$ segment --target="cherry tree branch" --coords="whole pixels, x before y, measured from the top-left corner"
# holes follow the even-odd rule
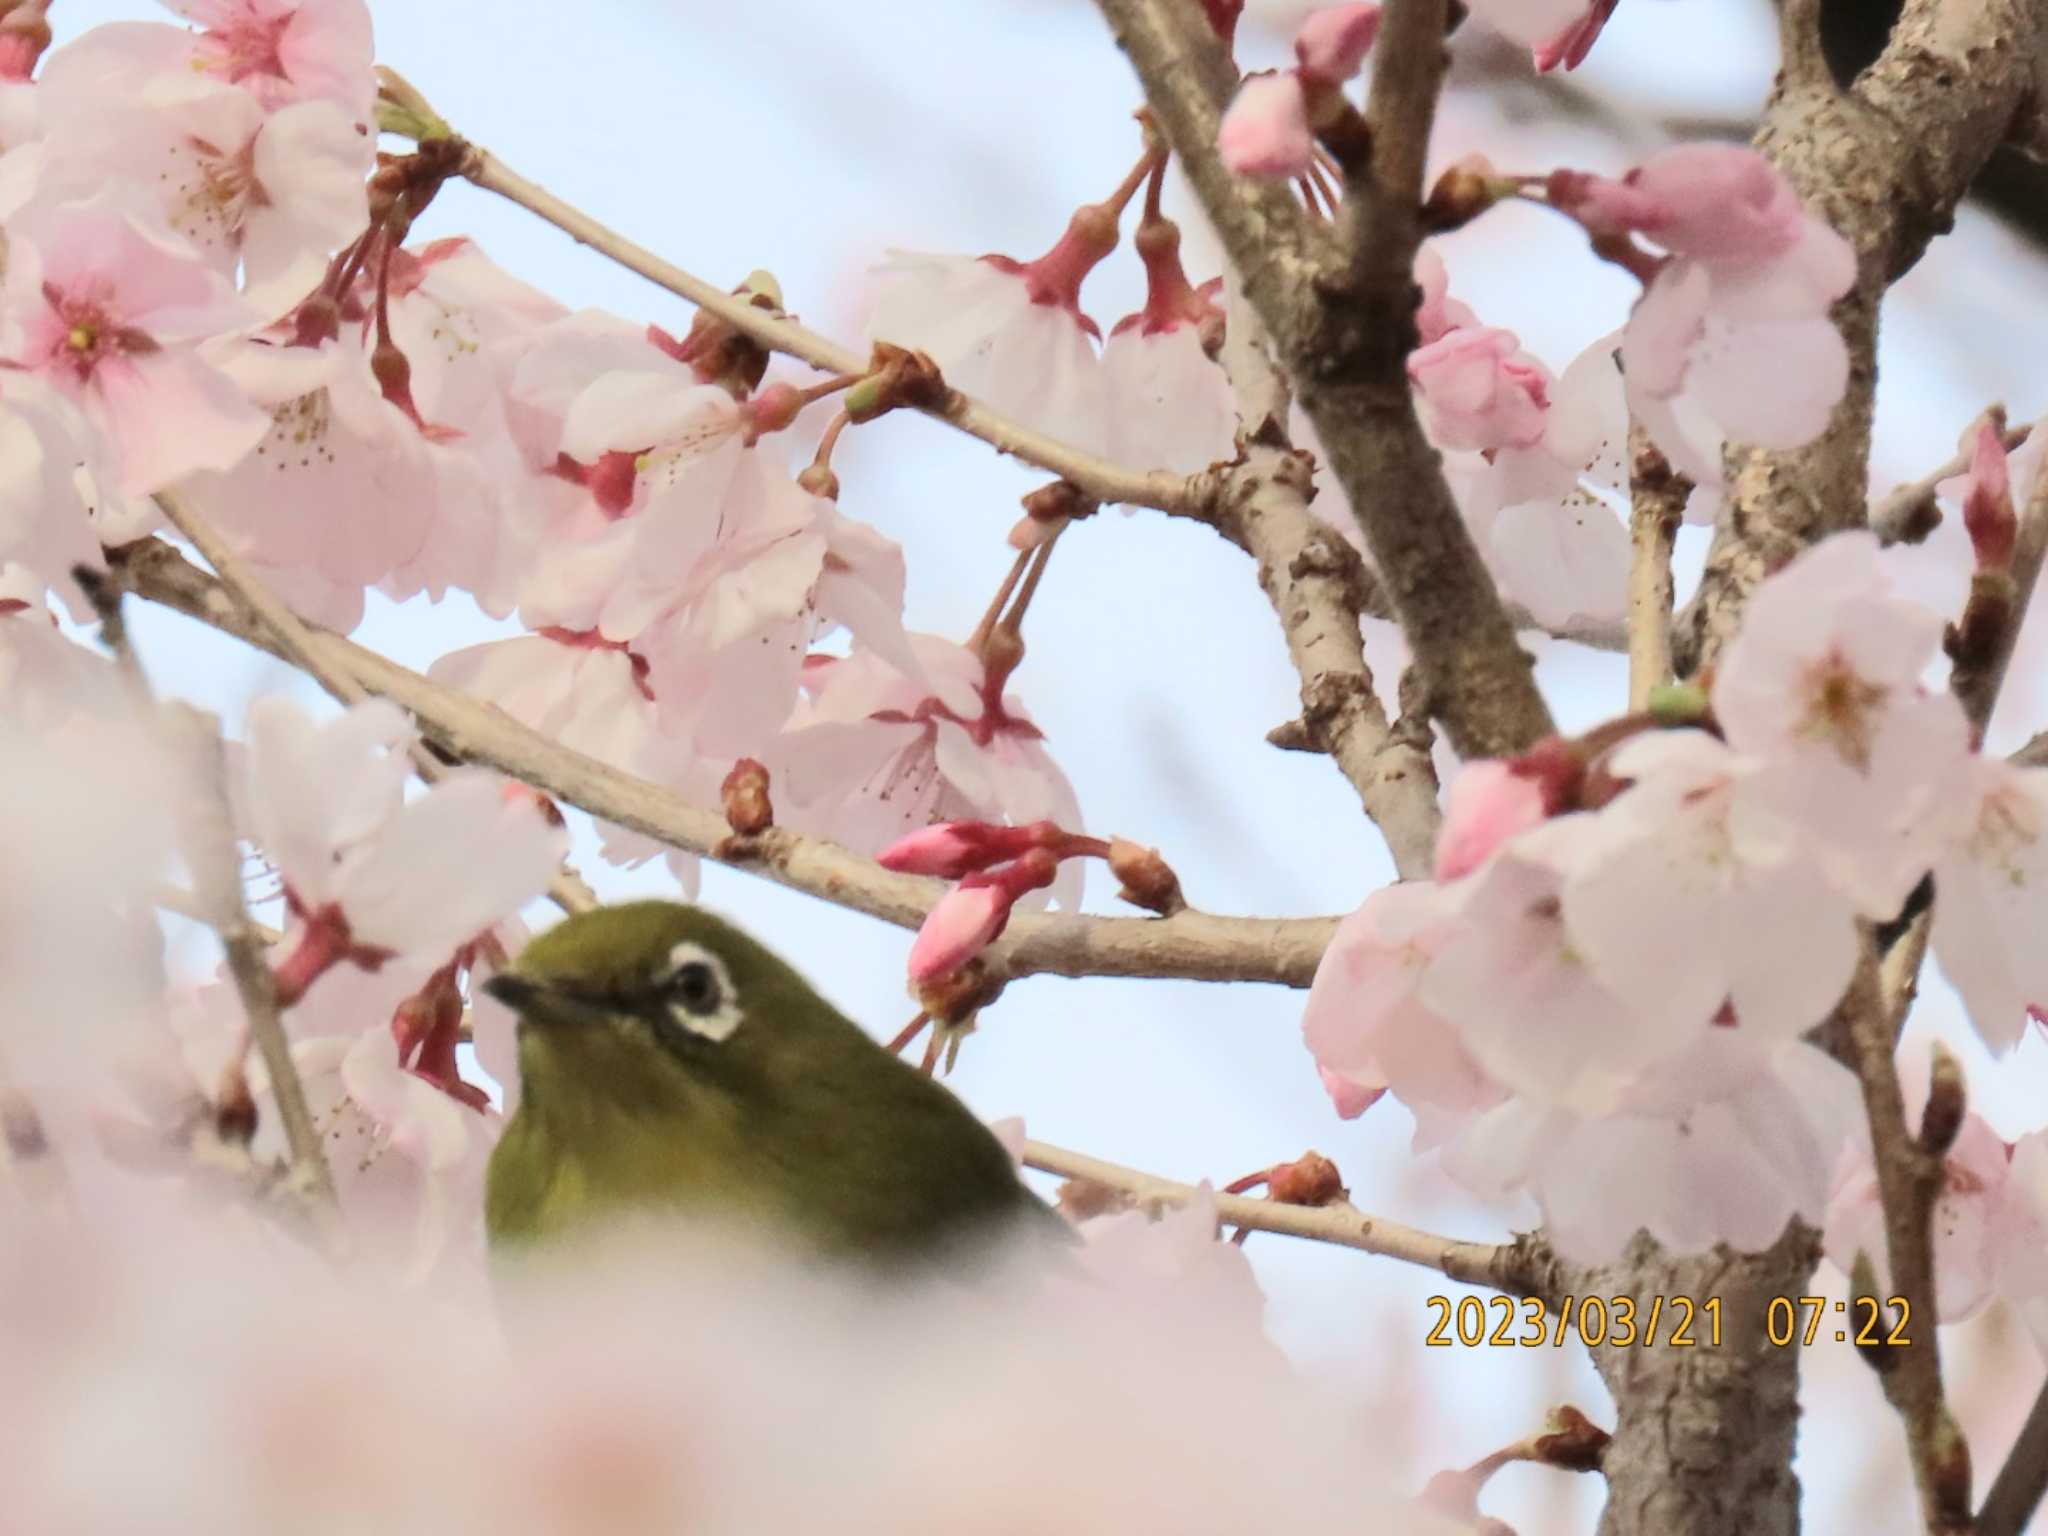
[[[1300,683],[1302,745],[1328,753],[1358,793],[1365,810],[1382,831],[1401,879],[1428,879],[1441,815],[1427,729],[1389,722],[1365,660],[1360,624],[1366,567],[1350,543],[1310,511],[1312,460],[1292,448],[1285,431],[1289,400],[1285,378],[1272,360],[1267,337],[1255,314],[1233,294],[1221,360],[1238,402],[1240,452],[1235,463],[1209,471],[1216,490],[1201,503],[1212,509],[1206,521],[1256,559],[1260,583],[1280,620]]]
[[[277,654],[313,677],[331,696],[345,705],[356,705],[369,696],[369,691],[345,669],[328,665],[311,629],[256,576],[212,526],[175,492],[163,491],[153,498],[175,528],[195,546],[229,588],[277,642]],[[559,908],[568,915],[593,909],[597,904],[595,894],[565,859],[548,892]],[[427,783],[437,782],[445,772],[444,765],[418,742],[409,749],[416,770]]]
[[[1884,1392],[1903,1420],[1926,1527],[1930,1533],[1962,1532],[1969,1527],[1971,1483],[1967,1442],[1946,1403],[1940,1367],[1932,1234],[1935,1206],[1946,1186],[1946,1154],[1965,1116],[1963,1078],[1953,1058],[1938,1048],[1929,1095],[1918,1136],[1908,1127],[1895,1060],[1896,1035],[1915,988],[1904,978],[1917,971],[1919,943],[1909,958],[1885,977],[1867,955],[1844,1011],[1847,1047],[1863,1093],[1884,1216],[1890,1292],[1907,1301],[1911,1344],[1879,1357]]]
[[[1631,497],[1631,560],[1627,600],[1630,711],[1645,710],[1652,690],[1672,679],[1670,622],[1673,599],[1672,555],[1692,482],[1676,472],[1638,423],[1631,422],[1628,441]]]
[[[487,765],[605,820],[896,925],[915,929],[945,887],[938,881],[893,873],[839,845],[779,828],[736,839],[723,815],[547,739],[493,707],[453,691],[333,634],[299,622],[303,643],[322,669],[409,711],[427,736],[462,760]],[[985,958],[998,978],[1030,975],[1163,977],[1307,986],[1336,926],[1336,918],[1226,918],[1189,909],[1168,917],[1018,914]],[[145,540],[110,553],[110,563],[129,590],[289,660],[295,658],[242,593],[200,570],[161,540]]]
[[[1218,1216],[1224,1224],[1355,1248],[1441,1273],[1452,1280],[1518,1295],[1534,1295],[1534,1275],[1528,1264],[1529,1250],[1521,1243],[1498,1245],[1446,1238],[1360,1212],[1346,1201],[1315,1207],[1228,1194],[1211,1194]],[[1181,1207],[1200,1197],[1196,1187],[1036,1141],[1026,1141],[1023,1156],[1025,1166],[1069,1178],[1084,1179],[1129,1194],[1141,1205]]]
[[[508,199],[619,264],[707,312],[768,349],[792,356],[828,373],[860,375],[868,371],[868,358],[805,328],[789,316],[756,307],[646,250],[514,171],[481,146],[467,144],[460,174],[479,187]],[[1012,456],[1063,477],[1095,500],[1172,511],[1186,510],[1191,494],[1189,479],[1164,471],[1135,471],[1018,424],[955,390],[944,408],[928,413]]]
[[[2020,1536],[2048,1489],[2048,1386],[2044,1386],[2029,1412],[2016,1441],[1995,1478],[1977,1515],[1976,1536]]]
[[[1526,748],[1553,727],[1513,628],[1415,414],[1404,362],[1415,341],[1413,261],[1418,239],[1422,155],[1443,63],[1444,0],[1390,0],[1376,51],[1373,134],[1381,147],[1368,164],[1346,165],[1348,242],[1312,223],[1284,189],[1233,175],[1215,148],[1222,112],[1235,83],[1235,68],[1200,8],[1183,0],[1097,0],[1099,8],[1139,75],[1155,120],[1179,158],[1284,363],[1357,517],[1425,681],[1429,709],[1465,756],[1496,756]]]
[[[1729,447],[1727,498],[1698,592],[1680,621],[1677,660],[1690,673],[1712,662],[1737,626],[1746,597],[1765,576],[1827,533],[1864,524],[1875,382],[1877,317],[1883,294],[1952,222],[1954,210],[1993,151],[2012,136],[2036,89],[2039,57],[2048,49],[2048,0],[1907,0],[1883,54],[1844,92],[1825,74],[1797,68],[1781,72],[1754,142],[1820,216],[1852,243],[1857,257],[1857,280],[1832,313],[1851,358],[1847,388],[1826,430],[1814,442],[1790,451]]]

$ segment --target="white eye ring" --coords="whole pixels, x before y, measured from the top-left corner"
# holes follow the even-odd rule
[[[671,949],[662,985],[672,1020],[686,1032],[716,1043],[728,1039],[743,1021],[744,1013],[724,962],[715,954],[697,943],[683,942]]]

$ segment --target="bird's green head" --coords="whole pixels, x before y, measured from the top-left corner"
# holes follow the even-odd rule
[[[830,1029],[837,1017],[797,974],[768,950],[720,918],[699,908],[652,900],[608,906],[570,917],[530,942],[510,969],[484,983],[487,991],[520,1015],[521,1068],[530,1092],[540,1077],[570,1076],[628,1098],[678,1084],[678,1074],[700,1084],[739,1084],[772,1072],[817,1029]]]

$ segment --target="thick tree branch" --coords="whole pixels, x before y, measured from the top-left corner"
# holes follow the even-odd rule
[[[1458,1282],[1521,1295],[1535,1295],[1531,1248],[1521,1242],[1499,1245],[1450,1239],[1365,1214],[1345,1201],[1322,1206],[1304,1206],[1229,1194],[1212,1194],[1218,1216],[1224,1224],[1346,1246],[1436,1271]],[[1022,1158],[1026,1166],[1070,1178],[1083,1179],[1129,1194],[1141,1205],[1183,1206],[1199,1196],[1198,1188],[1036,1141],[1027,1141]]]
[[[1404,361],[1415,342],[1413,260],[1417,240],[1421,157],[1443,64],[1444,0],[1391,0],[1377,50],[1375,135],[1386,145],[1370,167],[1347,166],[1353,261],[1332,232],[1311,223],[1283,189],[1232,175],[1216,153],[1217,127],[1236,78],[1228,56],[1198,7],[1181,0],[1097,0],[1101,10],[1139,75],[1156,122],[1177,154],[1278,350],[1353,508],[1426,683],[1430,709],[1464,756],[1496,756],[1525,748],[1553,728],[1523,651],[1415,414]]]
[[[1998,1473],[1977,1516],[1976,1536],[2020,1536],[2048,1489],[2048,1386],[2044,1386],[2034,1403],[2016,1441]]]
[[[866,373],[869,359],[804,327],[788,316],[762,309],[662,259],[514,172],[481,146],[470,144],[460,172],[474,184],[518,204],[593,249],[718,318],[770,350],[790,355],[830,374]],[[945,409],[930,413],[1007,454],[1067,479],[1096,501],[1176,511],[1185,509],[1190,492],[1188,479],[1168,472],[1132,470],[1030,429],[955,391]]]
[[[1846,94],[1798,69],[1782,72],[1754,141],[1813,209],[1851,242],[1859,262],[1856,284],[1832,311],[1851,357],[1848,387],[1823,435],[1804,447],[1777,452],[1730,446],[1726,503],[1698,592],[1683,618],[1677,638],[1680,668],[1691,673],[1712,662],[1737,626],[1746,597],[1764,577],[1826,534],[1864,523],[1879,305],[1888,286],[1916,263],[1934,236],[1949,228],[1955,208],[1992,152],[2010,136],[2035,87],[2038,60],[2048,43],[2048,4],[2041,0],[1909,0],[1884,52]]]
[[[944,888],[936,881],[892,873],[838,845],[777,828],[744,840],[733,837],[723,815],[548,740],[495,708],[452,691],[329,632],[301,626],[323,669],[344,674],[370,693],[391,699],[414,716],[424,733],[459,758],[487,765],[605,820],[900,926],[916,928]],[[1168,919],[1019,914],[986,957],[994,974],[1165,977],[1307,986],[1335,927],[1335,918],[1275,919],[1220,917],[1188,909]],[[109,554],[120,580],[139,595],[291,660],[283,642],[237,593],[193,565],[166,543],[149,539]]]

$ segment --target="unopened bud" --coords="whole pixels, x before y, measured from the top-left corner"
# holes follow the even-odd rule
[[[230,1063],[219,1086],[214,1105],[214,1127],[223,1142],[245,1148],[253,1141],[259,1122],[259,1112],[241,1063],[238,1059]]]
[[[1928,1096],[1921,1117],[1919,1139],[1922,1149],[1933,1157],[1944,1157],[1954,1144],[1965,1117],[1967,1105],[1966,1081],[1961,1063],[1940,1041],[1933,1042]]]
[[[1267,1191],[1269,1199],[1284,1204],[1319,1207],[1347,1198],[1348,1194],[1336,1165],[1321,1154],[1310,1150],[1293,1162],[1276,1165],[1267,1174]]]
[[[1442,173],[1423,205],[1422,216],[1424,230],[1442,232],[1460,228],[1488,210],[1513,190],[1513,183],[1503,181],[1484,157],[1476,154],[1463,158]]]
[[[1969,444],[1969,466],[1962,478],[1962,518],[1971,540],[1978,571],[2009,571],[2017,538],[2017,518],[2012,497],[2007,453],[2004,445],[2001,419],[1996,412],[1989,412],[1977,422]]]
[[[1575,1472],[1599,1471],[1612,1436],[1574,1407],[1561,1404],[1548,1415],[1544,1432],[1533,1438],[1531,1444],[1538,1460],[1547,1465]]]
[[[1972,1465],[1967,1439],[1945,1403],[1938,1407],[1936,1420],[1929,1438],[1928,1471],[1930,1501],[1938,1513],[1939,1528],[1961,1530],[1970,1527],[1972,1506]]]
[[[757,835],[773,825],[773,809],[769,791],[769,772],[763,764],[752,758],[740,758],[722,781],[721,791],[722,807],[728,826],[739,836]]]
[[[1121,883],[1120,897],[1132,904],[1169,917],[1185,907],[1177,877],[1156,849],[1150,849],[1120,837],[1110,839],[1108,859],[1110,869]]]

